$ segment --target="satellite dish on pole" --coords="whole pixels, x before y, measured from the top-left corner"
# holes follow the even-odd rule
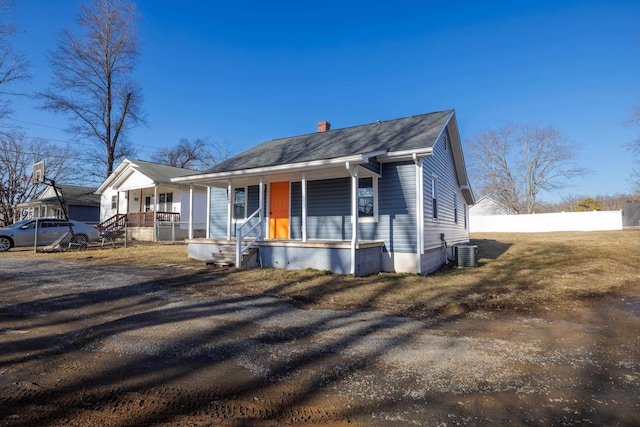
[[[43,183],[45,178],[45,165],[44,161],[40,161],[33,164],[32,181],[35,183]]]

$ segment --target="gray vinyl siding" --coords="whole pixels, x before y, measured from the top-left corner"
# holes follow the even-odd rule
[[[83,222],[100,222],[100,210],[99,206],[72,206],[67,206],[69,218],[75,220]]]
[[[307,182],[307,239],[332,240],[349,240],[351,236],[351,204],[350,193],[351,183],[349,178],[312,181]],[[296,233],[294,238],[301,238],[301,183],[296,183],[297,194],[294,200],[292,197],[292,219],[294,215],[293,207],[296,209],[295,215]]]
[[[388,252],[416,252],[416,199],[415,176],[416,167],[413,162],[386,163],[382,165],[382,177],[378,182],[379,207],[377,223],[361,223],[361,239],[384,240],[385,244],[384,250]]]
[[[228,203],[227,196],[227,191],[226,189],[211,187],[210,190],[210,223],[209,238],[227,238],[227,233]]]
[[[415,195],[415,165],[411,162],[382,164],[382,177],[378,181],[378,222],[360,222],[359,227],[359,240],[384,240],[386,251],[415,252],[416,248]],[[313,181],[307,182],[307,239],[334,240],[351,240],[351,182],[350,178]],[[301,182],[294,182],[291,186],[291,239],[302,239],[302,229]]]
[[[434,145],[432,156],[423,160],[423,170],[424,220],[424,249],[428,250],[441,246],[440,234],[443,233],[448,246],[469,241],[467,214],[467,207],[456,175],[453,156],[446,129]],[[438,212],[438,219],[433,218],[431,187],[432,176],[437,176],[438,185],[437,200]],[[456,225],[454,214],[454,204],[457,194],[458,220]],[[449,147],[445,151],[445,144]]]
[[[382,176],[378,181],[378,221],[359,223],[359,240],[384,240],[384,250],[388,252],[416,252],[416,211],[415,164],[411,161],[381,164]],[[307,236],[309,240],[351,240],[351,178],[335,179],[312,181],[307,181]],[[225,238],[227,231],[227,189],[211,188],[211,209],[210,238]],[[292,182],[291,187],[291,200],[290,235],[291,239],[302,239],[301,182]],[[248,216],[258,208],[259,195],[257,186],[249,186],[247,192],[247,210]]]

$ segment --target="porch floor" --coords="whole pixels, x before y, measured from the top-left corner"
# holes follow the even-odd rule
[[[268,239],[266,240],[258,241],[254,244],[259,247],[264,246],[301,247],[318,248],[351,248],[351,240],[309,240],[305,242],[297,239]],[[204,244],[231,245],[236,245],[236,239],[227,240],[226,238],[198,238],[185,240],[187,243]],[[364,249],[374,247],[380,247],[385,243],[382,241],[372,241],[362,240],[357,243],[356,249]],[[248,243],[252,239],[243,239]]]

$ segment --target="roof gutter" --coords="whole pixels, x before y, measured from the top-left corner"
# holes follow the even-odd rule
[[[401,151],[389,152],[378,156],[378,160],[382,162],[389,161],[409,160],[413,160],[417,157],[421,158],[426,157],[430,157],[433,151],[432,147],[426,147],[428,148],[405,150]]]

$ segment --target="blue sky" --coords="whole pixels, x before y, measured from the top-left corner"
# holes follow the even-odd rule
[[[453,2],[403,1],[245,2],[141,0],[136,3],[143,18],[139,27],[142,54],[136,75],[144,94],[148,126],[134,129],[130,139],[138,149],[138,158],[147,159],[157,148],[175,145],[180,138],[208,138],[240,151],[266,140],[314,132],[318,121],[328,120],[334,129],[452,108],[456,109],[462,140],[470,139],[480,131],[518,122],[536,122],[560,129],[581,148],[577,163],[593,173],[544,198],[555,202],[564,196],[627,193],[633,161],[623,145],[640,136],[640,128],[627,125],[632,107],[640,104],[640,1],[513,1]],[[80,0],[17,0],[14,19],[20,30],[13,45],[27,53],[34,75],[27,90],[43,90],[50,81],[44,54],[54,47],[59,29],[74,27]],[[15,122],[30,136],[46,138],[56,142],[72,139],[59,130],[66,126],[65,118],[37,109],[34,101],[22,100],[15,103]]]

